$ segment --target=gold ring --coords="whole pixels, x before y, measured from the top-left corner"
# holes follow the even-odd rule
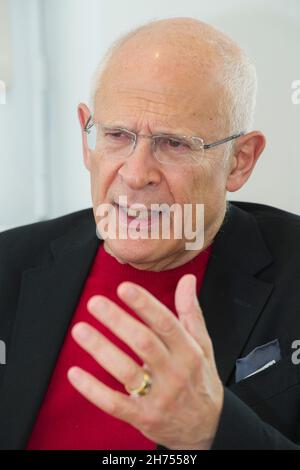
[[[130,393],[133,396],[143,396],[149,393],[152,383],[151,377],[149,372],[144,368],[143,369],[143,380],[141,384],[138,388],[132,389],[125,385],[125,388],[129,394]]]

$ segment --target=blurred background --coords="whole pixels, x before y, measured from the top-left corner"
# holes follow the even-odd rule
[[[58,216],[91,206],[89,176],[82,162],[80,129],[77,119],[77,103],[88,100],[92,73],[110,43],[120,34],[149,20],[175,16],[189,16],[201,19],[223,30],[244,47],[257,65],[259,88],[255,127],[263,131],[267,138],[267,147],[257,164],[256,171],[242,190],[228,195],[229,199],[261,202],[300,214],[300,104],[292,103],[293,83],[300,80],[300,0],[153,0],[146,2],[129,0],[0,0],[0,230]]]

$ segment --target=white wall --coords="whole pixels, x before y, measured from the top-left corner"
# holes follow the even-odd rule
[[[137,0],[14,0],[8,0],[11,14],[13,62],[13,77],[6,104],[0,106],[0,229],[66,213],[90,206],[89,177],[82,163],[80,135],[76,112],[78,101],[87,101],[91,74],[109,43],[120,34],[148,20],[172,16],[193,16],[213,24],[222,29],[243,45],[257,64],[259,83],[258,105],[255,126],[265,132],[268,145],[258,164],[255,172],[243,190],[229,196],[234,199],[262,202],[295,212],[300,214],[300,188],[298,182],[300,171],[300,153],[298,149],[300,120],[300,105],[291,104],[292,82],[300,78],[300,0],[185,0],[141,2]]]
[[[12,72],[11,79],[7,84],[6,105],[0,105],[0,229],[21,224],[47,216],[47,209],[45,200],[47,196],[47,183],[44,171],[45,156],[44,152],[43,125],[43,81],[42,77],[43,65],[41,53],[40,29],[37,0],[27,0],[26,2],[18,1],[7,2],[9,17],[4,20],[9,22],[10,34],[9,38],[11,53]],[[0,45],[0,54],[4,54],[7,50],[1,50],[2,43]],[[0,27],[4,19],[0,17]]]

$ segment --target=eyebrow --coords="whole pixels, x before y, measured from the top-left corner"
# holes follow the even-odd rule
[[[182,136],[193,136],[200,135],[190,132],[185,132],[181,130],[175,131],[168,131],[165,130],[161,131],[157,131],[152,134],[153,135],[171,136],[175,137]],[[115,124],[102,124],[103,128],[115,130],[113,129],[121,129],[130,131],[130,132],[138,134],[138,132],[133,128],[117,123]]]

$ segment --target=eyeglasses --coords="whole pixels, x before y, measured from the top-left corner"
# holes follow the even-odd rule
[[[118,127],[107,127],[93,120],[91,115],[86,124],[84,129],[87,139],[87,145],[90,151],[113,158],[128,158],[134,151],[137,144],[138,138],[150,138],[152,141],[152,150],[153,154],[159,162],[164,164],[187,165],[199,165],[204,155],[204,151],[233,140],[245,134],[245,131],[206,145],[202,138],[197,136],[181,136],[170,134],[145,135],[136,133],[127,129]]]

